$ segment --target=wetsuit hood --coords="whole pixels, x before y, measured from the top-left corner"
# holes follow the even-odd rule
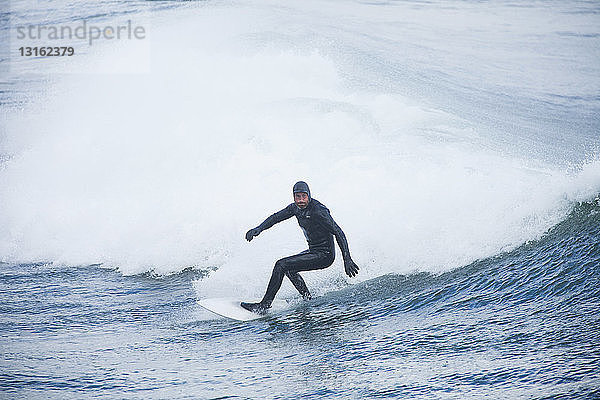
[[[309,203],[311,199],[311,197],[310,190],[308,184],[303,181],[299,181],[293,185],[293,194],[298,193],[305,193],[307,194],[309,198]]]

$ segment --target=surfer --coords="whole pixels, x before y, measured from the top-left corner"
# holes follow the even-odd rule
[[[284,276],[288,277],[294,286],[305,299],[310,299],[311,295],[304,281],[298,272],[322,269],[330,266],[335,258],[334,235],[341,250],[346,274],[350,277],[356,276],[359,269],[351,258],[346,238],[344,233],[331,216],[329,211],[322,203],[311,197],[307,183],[300,181],[293,186],[293,196],[294,202],[280,211],[273,214],[257,227],[249,230],[246,234],[246,240],[250,241],[263,231],[278,223],[295,216],[305,235],[309,248],[301,253],[280,259],[275,264],[265,295],[259,303],[241,303],[242,307],[252,312],[263,313],[269,308],[282,283]]]

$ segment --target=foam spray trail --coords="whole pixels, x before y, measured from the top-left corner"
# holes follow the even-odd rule
[[[9,126],[14,135],[3,144],[15,155],[0,174],[0,253],[6,261],[48,260],[68,264],[103,263],[130,274],[153,270],[158,273],[176,272],[186,267],[220,268],[197,286],[204,293],[217,294],[225,281],[234,286],[239,282],[251,293],[261,290],[274,259],[304,249],[303,237],[292,223],[274,228],[248,246],[243,240],[244,231],[291,201],[290,185],[298,179],[308,180],[316,198],[327,204],[349,237],[354,258],[363,266],[362,280],[385,273],[417,270],[442,271],[501,251],[538,236],[565,216],[574,201],[588,199],[600,190],[598,163],[589,164],[583,175],[570,176],[556,167],[502,154],[490,147],[485,134],[468,121],[381,88],[353,87],[340,72],[343,61],[309,45],[294,47],[288,43],[253,41],[258,28],[262,38],[276,23],[277,16],[257,9],[219,9],[165,13],[166,22],[177,19],[177,26],[157,24],[154,32],[152,73],[131,76],[99,75],[92,84],[86,77],[70,76],[59,82],[35,115],[30,109],[14,117]],[[318,285],[343,278],[338,266],[308,278]],[[118,53],[100,53],[89,61],[121,59]]]

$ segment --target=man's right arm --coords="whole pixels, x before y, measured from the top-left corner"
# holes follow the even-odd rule
[[[294,215],[293,208],[296,205],[292,203],[285,208],[273,214],[266,219],[257,227],[249,230],[246,234],[246,240],[251,241],[253,237],[257,236],[263,231],[269,228],[278,223],[290,218]]]

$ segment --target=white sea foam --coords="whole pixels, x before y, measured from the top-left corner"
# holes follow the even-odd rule
[[[243,238],[245,231],[291,202],[291,184],[300,179],[308,181],[315,197],[327,205],[348,236],[351,252],[361,268],[360,281],[391,272],[442,271],[506,250],[540,235],[564,217],[574,202],[590,199],[600,191],[599,161],[579,164],[580,172],[568,174],[563,167],[502,150],[494,136],[475,122],[389,88],[385,81],[364,84],[377,70],[360,71],[359,54],[331,52],[337,44],[323,44],[312,34],[303,41],[293,36],[293,27],[272,36],[286,11],[216,8],[167,12],[152,26],[152,71],[135,75],[67,75],[56,82],[44,99],[10,118],[3,150],[13,155],[0,174],[0,258],[10,262],[52,261],[71,265],[97,263],[131,274],[152,270],[162,275],[189,267],[219,269],[195,285],[202,296],[228,295],[234,287],[240,295],[257,297],[261,293],[275,259],[305,249],[304,238],[292,219],[271,229],[248,244]],[[309,285],[323,289],[345,283],[340,260],[331,269],[306,275]],[[84,59],[91,64],[124,61],[116,49],[98,47],[99,53]],[[383,44],[372,55],[387,50]]]

